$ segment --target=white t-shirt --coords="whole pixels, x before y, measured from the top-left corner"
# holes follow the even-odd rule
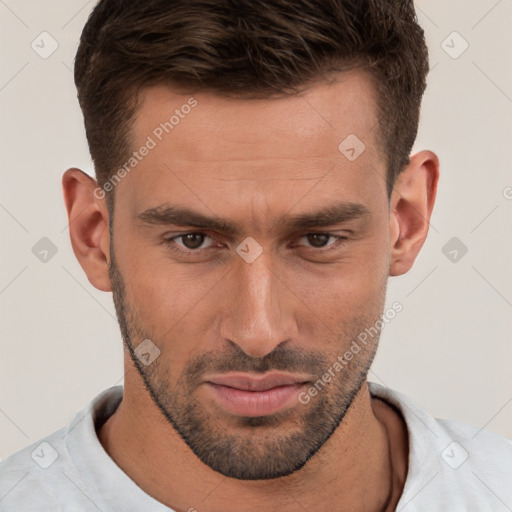
[[[103,424],[119,405],[123,394],[123,386],[116,386],[102,392],[85,408],[76,414],[70,424],[12,455],[0,464],[0,512],[80,512],[84,511],[105,512],[170,512],[171,510],[147,494],[120,469],[104,450],[97,437],[95,425]],[[377,384],[369,383],[371,393],[396,406],[401,412],[407,424],[409,439],[409,469],[404,491],[396,510],[403,512],[504,512],[512,510],[512,442],[502,437],[459,422],[435,419],[406,396]]]

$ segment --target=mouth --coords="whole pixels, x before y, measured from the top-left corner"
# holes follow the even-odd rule
[[[305,376],[274,372],[262,375],[243,373],[233,373],[209,377],[203,382],[217,404],[229,412],[238,416],[253,417],[270,415],[293,406],[297,404],[299,395],[311,381]]]

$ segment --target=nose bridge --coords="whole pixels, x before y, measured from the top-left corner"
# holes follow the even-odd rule
[[[226,319],[228,327],[224,331],[223,336],[238,345],[244,352],[253,357],[262,357],[269,353],[280,343],[285,340],[291,335],[290,326],[291,318],[285,318],[286,313],[283,309],[283,288],[272,267],[272,255],[264,252],[250,264],[242,259],[237,262],[236,270],[231,277],[232,285],[229,292],[233,294],[229,318]]]

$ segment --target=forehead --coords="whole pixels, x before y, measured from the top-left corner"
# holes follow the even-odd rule
[[[288,151],[309,153],[314,146],[322,151],[324,145],[319,143],[323,141],[327,144],[351,133],[364,137],[376,124],[375,91],[369,74],[361,69],[335,75],[335,82],[331,84],[321,82],[296,95],[265,99],[240,99],[224,97],[213,93],[179,94],[162,85],[145,88],[140,92],[138,112],[133,125],[133,132],[137,143],[143,142],[146,135],[151,133],[162,123],[171,121],[172,129],[168,134],[164,130],[163,138],[170,143],[172,139],[179,143],[180,155],[184,157],[191,153],[197,158],[211,159],[212,151],[221,149],[198,137],[208,131],[209,140],[220,139],[241,145],[240,150],[263,143],[266,155],[280,156]],[[288,136],[287,146],[278,148],[270,144],[273,136]],[[189,109],[191,98],[198,104]]]
[[[235,99],[204,92],[191,95],[177,93],[162,85],[145,88],[140,94],[138,110],[132,126],[133,151],[150,146],[137,161],[119,187],[124,189],[122,195],[138,210],[158,206],[185,195],[196,202],[213,195],[249,199],[256,205],[259,196],[260,207],[283,194],[283,187],[292,188],[291,197],[320,180],[317,192],[321,194],[334,186],[342,186],[348,191],[355,188],[363,193],[378,177],[384,189],[385,157],[377,146],[377,123],[375,90],[368,74],[359,70],[339,74],[334,83],[319,83],[300,94],[275,99]],[[358,152],[365,149],[354,161],[352,147]]]

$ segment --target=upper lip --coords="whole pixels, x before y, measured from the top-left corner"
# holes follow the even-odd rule
[[[302,384],[308,382],[308,379],[303,376],[296,376],[289,374],[275,372],[261,375],[242,373],[233,373],[216,376],[208,377],[206,382],[248,391],[264,391],[281,386]]]

